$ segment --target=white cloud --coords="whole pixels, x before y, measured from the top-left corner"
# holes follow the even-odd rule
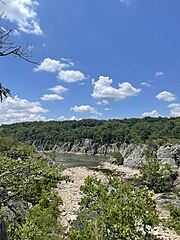
[[[157,95],[156,96],[157,99],[159,100],[168,101],[172,101],[176,100],[176,96],[173,94],[167,91],[164,91],[162,92]]]
[[[151,117],[155,117],[154,118],[161,116],[158,112],[157,110],[152,110],[152,112],[145,112],[141,115],[144,117],[149,117],[147,116]]]
[[[174,117],[179,117],[180,115],[180,104],[176,103],[173,103],[167,106],[170,108],[172,108],[170,112],[171,112],[171,116]]]
[[[62,57],[61,60],[61,61],[70,65],[70,66],[74,66],[74,64],[71,59]]]
[[[42,35],[43,33],[40,26],[38,22],[38,18],[37,14],[36,9],[39,4],[39,1],[37,0],[4,0],[5,4],[1,4],[1,12],[5,12],[4,13],[7,17],[8,20],[17,24],[19,30],[23,32],[30,33],[38,35]]]
[[[51,91],[52,91],[57,94],[60,94],[64,92],[68,91],[68,88],[66,88],[60,85],[56,85],[58,86],[55,86],[51,88],[47,89]]]
[[[105,111],[110,111],[112,109],[110,108],[104,108]]]
[[[57,118],[57,121],[67,121],[71,120],[69,121],[78,120],[75,116],[73,116],[69,117],[71,118],[67,118],[63,116],[59,116],[61,117]]]
[[[61,96],[57,94],[44,94],[40,99],[44,101],[51,101],[62,100],[65,99]]]
[[[63,70],[59,72],[58,77],[60,79],[66,82],[70,83],[80,81],[85,79],[85,77],[83,73],[79,71],[71,70],[67,70],[65,71]]]
[[[150,87],[151,85],[150,84],[146,82],[142,82],[141,85],[142,86]]]
[[[10,97],[6,98],[0,105],[0,124],[10,124],[18,122],[31,121],[44,121],[47,119],[42,115],[47,112],[48,112],[48,110],[43,108],[39,102],[29,102],[28,100],[19,98],[20,97],[15,96],[14,98]]]
[[[92,83],[94,85],[94,89],[92,95],[93,98],[104,100],[108,102],[113,101],[123,100],[124,99],[131,96],[136,96],[141,90],[134,87],[128,82],[119,83],[119,89],[118,87],[117,89],[111,86],[112,82],[113,84],[113,80],[108,77],[100,76],[98,80],[95,82],[93,78]]]
[[[35,73],[36,72],[40,71],[44,71],[53,73],[59,71],[60,71],[65,68],[69,68],[67,67],[72,66],[68,63],[65,63],[61,62],[58,60],[54,60],[49,58],[45,58],[37,68],[34,68]]]
[[[105,105],[109,104],[109,102],[105,100],[100,101],[96,102],[97,105]]]
[[[71,108],[72,111],[82,113],[83,112],[84,113],[88,113],[97,115],[101,115],[101,113],[97,112],[98,111],[94,108],[88,105],[84,105],[78,106],[74,105],[76,106],[72,107]]]
[[[38,67],[34,68],[33,70],[36,72],[40,71],[44,71],[53,73],[57,72],[57,78],[64,81],[68,83],[72,83],[84,80],[85,79],[86,79],[85,75],[81,72],[77,70],[68,70],[66,69],[71,68],[75,64],[69,59],[61,58],[61,61],[52,59],[50,58],[45,58]]]
[[[164,77],[164,73],[161,71],[155,73],[155,77]]]

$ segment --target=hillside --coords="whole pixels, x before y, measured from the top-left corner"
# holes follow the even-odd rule
[[[76,143],[81,143],[85,139],[92,139],[95,143],[100,145],[107,144],[119,143],[120,144],[125,143],[129,144],[132,143],[139,144],[158,145],[162,145],[168,142],[171,143],[178,143],[180,140],[180,117],[174,118],[161,118],[163,117],[155,118],[148,117],[141,119],[134,119],[136,118],[119,120],[120,119],[105,120],[85,119],[78,121],[67,121],[59,122],[61,121],[38,122],[28,122],[18,123],[10,125],[2,125],[1,127],[3,128],[6,135],[14,135],[20,140],[28,142],[31,144],[33,143],[37,146],[43,145],[46,148],[43,150],[52,150],[55,145],[60,146],[67,142]]]

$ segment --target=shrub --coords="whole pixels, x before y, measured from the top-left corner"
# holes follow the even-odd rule
[[[81,189],[85,196],[82,200],[78,220],[74,223],[74,227],[71,229],[67,239],[72,240],[90,240],[99,239],[103,240],[118,239],[124,240],[147,239],[156,239],[156,238],[148,234],[149,230],[158,224],[158,216],[155,208],[156,206],[151,194],[149,193],[147,188],[136,188],[133,183],[125,182],[125,183],[115,177],[109,179],[108,183],[103,183],[95,178],[88,177],[85,181],[85,185],[81,187]]]
[[[61,238],[58,236],[62,235],[62,230],[61,226],[58,222],[57,220],[59,215],[58,202],[60,199],[55,192],[50,193],[46,191],[43,191],[41,198],[38,204],[37,204],[28,210],[23,217],[19,217],[18,221],[16,222],[13,221],[9,226],[9,240],[25,240],[23,239],[30,240],[58,240]]]
[[[171,203],[170,205],[169,203],[168,208],[170,212],[170,216],[166,222],[165,221],[165,226],[169,227],[171,229],[175,229],[176,232],[178,232],[176,233],[180,235],[180,208],[174,207]]]
[[[159,159],[156,158],[152,153],[148,153],[146,158],[146,162],[142,164],[141,168],[140,169],[141,177],[139,177],[140,182],[141,182],[145,185],[151,190],[154,190],[156,193],[163,192],[171,190],[174,181],[177,177],[177,171],[173,170],[169,164],[162,164]]]
[[[115,152],[111,155],[116,159],[117,165],[123,165],[124,160],[121,153],[119,152]]]

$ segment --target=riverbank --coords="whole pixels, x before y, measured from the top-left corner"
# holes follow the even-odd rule
[[[123,158],[123,162],[124,166],[132,168],[139,168],[141,164],[145,161],[147,152],[149,150],[153,151],[157,158],[161,160],[162,164],[166,163],[170,164],[173,168],[178,168],[180,165],[180,144],[167,144],[163,146],[160,146],[156,148],[152,148],[147,145],[137,145],[132,143],[130,144],[123,143],[121,145],[117,143],[111,144],[106,144],[99,146],[96,144],[90,139],[85,139],[81,144],[69,142],[67,142],[62,146],[61,147],[55,146],[54,147],[53,151],[57,154],[68,154],[70,157],[71,155],[78,156],[91,156],[95,157],[99,156],[104,157],[108,157],[110,158],[114,152],[120,152]]]

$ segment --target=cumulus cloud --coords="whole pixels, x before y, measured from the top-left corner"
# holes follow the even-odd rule
[[[33,121],[44,121],[47,119],[42,115],[47,112],[48,112],[48,110],[43,108],[39,102],[31,102],[25,99],[22,99],[17,96],[13,97],[15,98],[10,97],[6,98],[0,105],[0,124],[10,124],[18,122]]]
[[[53,73],[59,71],[60,71],[65,68],[69,68],[67,67],[72,66],[68,63],[58,61],[60,60],[56,60],[49,58],[45,58],[37,68],[34,68],[35,73],[36,72],[40,71],[44,71]]]
[[[155,73],[155,77],[164,77],[164,73],[161,71]]]
[[[88,105],[84,105],[78,106],[75,105],[74,107],[71,107],[71,110],[75,112],[84,113],[88,113],[97,115],[101,115],[102,114],[98,112],[97,109],[94,108]]]
[[[79,71],[75,70],[77,71],[73,70],[67,70],[65,71],[63,70],[59,72],[58,77],[60,79],[64,81],[69,83],[76,82],[80,81],[85,79],[85,77],[83,73]]]
[[[173,94],[167,91],[164,91],[162,92],[157,95],[156,96],[157,99],[159,100],[168,101],[172,101],[176,100],[176,96]]]
[[[112,82],[113,84],[113,80],[108,77],[100,76],[98,80],[95,82],[93,78],[92,83],[94,85],[94,89],[92,95],[93,98],[104,100],[108,102],[112,101],[116,101],[126,99],[127,97],[136,96],[141,90],[134,87],[128,82],[119,83],[119,89],[118,87],[117,89],[111,86]]]
[[[42,35],[43,33],[39,24],[36,9],[39,4],[39,1],[35,0],[6,0],[5,3],[6,4],[1,4],[1,12],[5,12],[4,13],[7,17],[8,20],[17,24],[19,31],[26,32],[24,33],[29,33],[38,35]]]
[[[44,101],[51,101],[62,100],[65,99],[61,96],[57,94],[44,94],[40,99]]]
[[[69,117],[71,118],[66,118],[65,116],[59,116],[61,117],[57,118],[57,121],[70,121],[79,120],[74,116]]]
[[[180,115],[180,104],[176,103],[173,103],[167,106],[172,109],[171,110],[170,113],[171,111],[171,116],[174,117],[179,117]]]
[[[85,79],[85,75],[81,72],[77,70],[66,70],[70,68],[75,65],[74,64],[70,59],[61,58],[61,61],[52,59],[50,58],[45,58],[38,67],[37,67],[33,69],[35,72],[44,71],[53,73],[57,72],[57,78],[68,83],[71,83],[81,81]]]
[[[64,92],[68,91],[68,88],[66,88],[60,85],[56,85],[58,86],[55,86],[51,88],[47,89],[51,91],[52,91],[57,94],[60,94]]]
[[[55,86],[51,88],[47,89],[53,92],[55,93],[53,94],[44,94],[40,99],[44,101],[52,101],[61,100],[65,99],[59,94],[63,94],[61,93],[68,91],[68,89],[60,85],[56,85],[58,86]]]
[[[158,112],[157,110],[153,110],[150,112],[145,112],[141,115],[144,117],[149,117],[147,116],[151,117],[155,117],[154,118],[161,116]]]

